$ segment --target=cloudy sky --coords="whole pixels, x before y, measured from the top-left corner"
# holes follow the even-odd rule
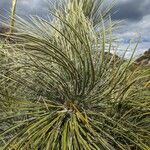
[[[113,15],[113,19],[116,20],[124,20],[124,24],[116,33],[117,37],[118,35],[121,42],[120,50],[121,49],[125,49],[129,43],[130,39],[135,39],[140,36],[141,37],[141,41],[137,49],[137,53],[135,54],[139,55],[143,53],[146,50],[150,48],[150,0],[116,0],[115,14]],[[48,7],[47,6],[47,0],[18,0],[17,10],[17,14],[22,15],[26,15],[26,16],[30,14],[32,15],[34,14],[39,15],[45,17],[47,14]],[[10,11],[11,4],[11,0],[0,0],[0,14],[3,15],[7,16],[8,12],[6,11]]]

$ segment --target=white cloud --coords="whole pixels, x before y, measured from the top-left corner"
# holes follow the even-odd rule
[[[125,49],[129,44],[129,42],[132,38],[132,40],[135,39],[135,42],[133,42],[134,44],[137,43],[137,38],[140,37],[141,37],[141,41],[140,41],[136,51],[136,56],[141,55],[142,53],[150,48],[150,15],[146,15],[148,16],[144,16],[142,20],[138,22],[134,22],[126,21],[126,23],[120,30],[116,32],[116,36],[117,36],[120,42],[120,49]],[[132,54],[131,53],[129,49],[128,55]],[[133,44],[130,46],[133,47]]]

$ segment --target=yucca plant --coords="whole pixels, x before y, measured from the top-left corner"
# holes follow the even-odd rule
[[[149,150],[150,132],[149,122],[150,106],[149,95],[144,93],[138,85],[138,81],[149,75],[148,70],[142,73],[137,69],[130,69],[132,62],[132,57],[126,61],[122,61],[127,49],[121,59],[110,53],[114,49],[113,44],[112,29],[113,23],[109,17],[109,26],[105,27],[106,21],[100,13],[99,17],[99,27],[95,28],[94,21],[89,17],[90,12],[85,13],[86,6],[84,2],[91,2],[87,1],[72,0],[65,3],[62,8],[50,13],[54,19],[47,20],[37,17],[32,17],[29,22],[18,17],[16,22],[17,32],[11,35],[15,42],[6,44],[1,52],[6,58],[6,63],[0,67],[2,70],[6,68],[8,70],[1,73],[1,83],[0,124],[0,133],[2,149],[29,150],[39,149],[44,150],[131,150],[135,149],[140,150]],[[98,5],[94,5],[88,10],[92,11]]]
[[[11,16],[10,21],[10,29],[9,33],[12,34],[14,30],[15,19],[15,15],[16,11],[17,0],[12,0],[12,5],[11,14],[10,18]]]

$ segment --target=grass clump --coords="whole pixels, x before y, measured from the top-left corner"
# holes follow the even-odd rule
[[[10,37],[15,41],[7,43],[1,50],[1,54],[4,56],[6,63],[0,66],[4,71],[1,72],[0,85],[1,83],[0,123],[1,131],[0,129],[1,144],[4,150],[12,149],[19,150],[23,149],[62,150],[130,150],[136,149],[139,150],[149,150],[150,146],[149,143],[150,139],[149,114],[150,106],[149,95],[144,93],[138,83],[139,80],[149,75],[147,69],[144,73],[137,69],[129,70],[132,63],[132,58],[126,61],[122,61],[122,59],[115,59],[115,55],[109,55],[111,50],[114,49],[112,45],[113,41],[112,32],[114,25],[108,17],[103,18],[101,14],[98,22],[88,17],[90,12],[86,14],[84,9],[86,4],[81,1],[75,0],[64,4],[63,7],[52,12],[53,18],[48,21],[42,18],[36,17],[32,17],[29,22],[18,17],[16,24],[17,31]],[[95,22],[98,27],[95,30]]]

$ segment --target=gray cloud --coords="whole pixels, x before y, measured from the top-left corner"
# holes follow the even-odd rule
[[[113,15],[113,19],[118,20],[122,19],[126,19],[134,21],[138,21],[140,20],[146,15],[150,14],[150,0],[118,0],[118,2],[115,8],[115,11],[118,11]],[[35,14],[43,17],[44,16],[47,14],[47,10],[48,6],[46,2],[48,1],[46,0],[18,0],[17,9],[17,14],[22,15],[20,16],[26,15],[30,15],[28,14],[34,15],[36,15]],[[2,15],[6,15],[6,10],[9,11],[10,11],[11,5],[11,0],[0,0],[0,14]],[[53,1],[55,0],[50,0]]]
[[[20,0],[20,1],[18,0],[17,9],[16,13],[21,16],[30,15],[36,15],[44,17],[44,16],[48,14],[48,6],[46,1],[48,0],[32,0],[32,3],[31,0]]]
[[[142,40],[138,49],[138,54],[139,54],[146,50],[150,47],[150,36],[147,34],[150,33],[150,0],[115,0],[118,2],[117,3],[113,11],[118,11],[113,15],[113,19],[118,20],[126,19],[126,23],[123,27],[117,31],[119,32],[115,35],[120,36],[121,42],[121,46],[122,45],[124,49],[128,44],[129,39],[134,38],[137,33],[141,36]],[[18,0],[17,9],[17,14],[20,16],[28,16],[29,14],[34,15],[43,16],[41,17],[46,17],[48,13],[48,9],[49,5],[45,2],[48,0]],[[11,0],[0,0],[0,15],[8,16],[8,12],[10,12],[11,4]],[[53,2],[57,0],[51,0]],[[0,17],[0,21],[1,19],[3,17]],[[113,0],[109,0],[107,1],[111,1]]]
[[[11,1],[9,0],[0,0],[0,15],[5,16],[6,16],[8,10],[9,11],[10,11],[11,3]]]
[[[130,1],[128,0],[124,1],[126,0],[122,1],[124,0],[120,1],[119,1],[115,8],[116,11],[117,9],[117,12],[113,15],[113,19],[119,20],[122,19],[127,19],[131,21],[138,21],[140,20],[145,16],[149,14],[150,14],[150,0],[130,0]]]
[[[17,1],[17,5],[16,14],[19,14],[17,15],[21,16],[36,15],[44,17],[48,14],[48,9],[47,0],[19,0]],[[9,16],[9,14],[11,11],[11,0],[0,0],[0,15],[3,16]],[[0,18],[2,18],[1,16]]]

